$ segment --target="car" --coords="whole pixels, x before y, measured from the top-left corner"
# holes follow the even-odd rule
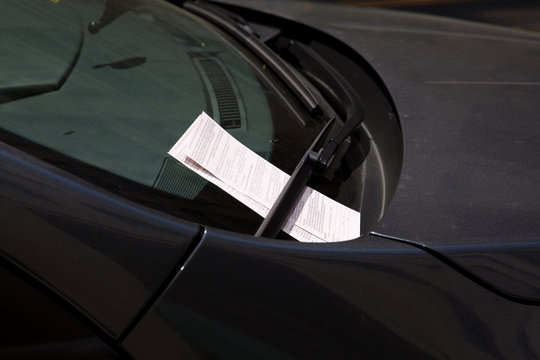
[[[536,33],[439,17],[318,2],[260,1],[57,0],[22,0],[0,3],[2,41],[0,47],[0,221],[2,232],[0,243],[0,359],[106,359],[395,359],[531,359],[540,357],[540,205],[540,133],[540,36]],[[191,129],[203,111],[232,139],[253,152],[263,164],[286,172],[286,185],[277,187],[279,197],[266,207],[265,219],[246,205],[241,196],[213,182],[212,171],[195,173],[167,153],[183,135],[193,140]],[[360,218],[356,236],[300,242],[285,224],[299,225],[294,211],[309,187],[336,206],[345,206]],[[257,186],[253,168],[246,182],[262,191],[274,186],[274,176],[262,176],[265,186]],[[220,141],[207,141],[203,130],[191,148],[208,149]],[[231,174],[242,174],[242,164],[222,164]],[[327,205],[317,209],[325,220],[336,211]],[[328,235],[351,224],[347,221],[336,227]]]

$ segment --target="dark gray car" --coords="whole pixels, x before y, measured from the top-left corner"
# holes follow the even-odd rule
[[[486,359],[498,358],[527,359],[540,357],[540,278],[539,183],[540,36],[534,33],[443,18],[312,2],[266,1],[183,2],[96,0],[19,0],[0,3],[0,211],[0,279],[3,289],[0,295],[0,358],[270,359],[457,358]],[[272,217],[285,217],[305,184],[362,214],[359,239],[319,244],[298,242],[277,228],[274,236],[261,235],[263,219],[235,198],[178,163],[166,153],[202,111],[209,113],[231,136],[286,173],[293,174],[312,149],[317,155],[314,165],[289,188],[293,200],[284,200]]]

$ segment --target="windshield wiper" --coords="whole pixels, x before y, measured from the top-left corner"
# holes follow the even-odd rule
[[[306,45],[288,38],[282,36],[275,44],[277,51],[284,56],[286,60],[301,70],[302,74],[313,84],[332,108],[346,124],[355,122],[358,119],[363,119],[364,115],[364,111],[360,104],[361,100],[348,81],[312,49]],[[345,139],[335,139],[340,143]],[[345,132],[350,135],[351,132]]]
[[[195,1],[197,2],[184,2],[183,7],[192,12],[210,21],[237,39],[252,51],[287,84],[311,114],[313,114],[319,111],[319,104],[314,95],[298,74],[277,54],[264,43],[259,38],[254,30],[248,26],[242,18],[219,7],[203,2]]]
[[[254,236],[276,237],[287,219],[307,184],[316,176],[326,176],[334,162],[339,164],[342,146],[346,139],[356,132],[364,118],[364,112],[355,96],[355,92],[341,76],[306,46],[282,37],[276,43],[277,50],[291,58],[302,71],[303,75],[311,81],[326,100],[345,122],[335,131],[337,119],[335,115],[331,115],[329,120],[299,162],[269,213]],[[263,60],[295,93],[311,114],[324,113],[328,116],[328,111],[323,111],[315,95],[294,68],[277,53],[260,40],[256,32],[240,17],[226,10],[201,1],[183,3],[184,8],[212,22],[239,40]]]
[[[288,218],[307,184],[315,176],[323,176],[330,167],[335,158],[336,153],[347,137],[351,136],[358,128],[363,120],[363,114],[362,116],[350,119],[346,122],[336,131],[331,131],[335,123],[336,119],[332,118],[325,126],[300,161],[269,212],[255,234],[255,236],[264,237],[276,237]],[[331,136],[332,133],[336,135]]]
[[[330,130],[334,126],[335,118],[328,122],[319,135],[304,155],[286,184],[272,208],[256,232],[255,236],[268,237],[276,237],[288,218],[307,184],[314,177],[328,175],[332,164],[341,161],[337,155],[346,139],[357,131],[361,124],[365,115],[355,91],[345,79],[308,47],[283,37],[275,44],[279,51],[289,56],[302,71],[307,78],[312,81],[325,98],[345,121],[341,127],[335,131]]]

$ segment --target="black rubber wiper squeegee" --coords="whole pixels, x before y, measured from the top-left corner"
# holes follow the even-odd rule
[[[277,54],[264,43],[259,38],[256,32],[248,26],[241,17],[217,6],[201,1],[190,2],[188,1],[183,4],[184,8],[210,21],[237,39],[252,51],[273,70],[282,81],[290,87],[293,92],[300,100],[310,114],[316,113],[319,109],[319,105],[315,97],[297,73]]]

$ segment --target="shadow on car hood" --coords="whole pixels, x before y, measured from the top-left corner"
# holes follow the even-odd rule
[[[432,16],[424,16],[392,11],[316,3],[260,1],[241,4],[320,29],[349,45],[368,61],[381,78],[393,99],[401,121],[404,143],[403,168],[398,188],[385,216],[373,232],[381,235],[409,241],[433,249],[501,291],[526,299],[540,299],[540,238],[538,228],[540,191],[538,185],[540,177],[540,133],[538,123],[540,108],[540,34]]]

